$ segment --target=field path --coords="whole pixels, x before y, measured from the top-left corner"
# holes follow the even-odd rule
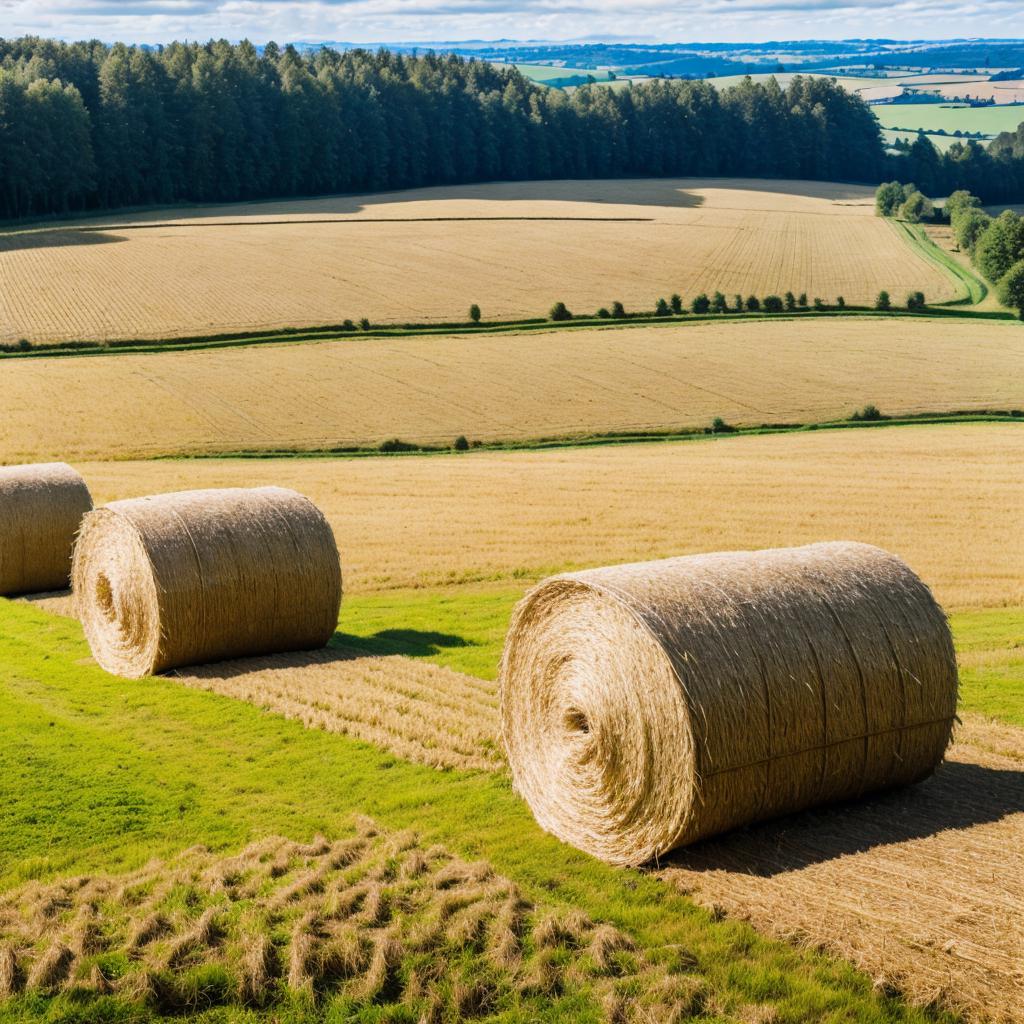
[[[933,778],[919,786],[884,796],[746,829],[675,854],[661,875],[702,904],[752,922],[759,930],[837,952],[877,978],[879,985],[905,991],[916,1001],[945,1003],[966,1011],[975,1020],[1024,1021],[1024,731],[968,715],[945,762]]]

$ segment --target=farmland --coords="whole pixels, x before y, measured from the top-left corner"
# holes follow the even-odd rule
[[[727,294],[803,292],[832,301],[841,293],[848,303],[869,303],[883,287],[895,295],[921,288],[932,302],[955,298],[957,288],[943,272],[909,250],[899,236],[873,216],[872,189],[859,186],[721,179],[644,180],[494,184],[312,200],[170,210],[0,235],[0,342],[44,345],[68,341],[174,337],[339,323],[346,318],[384,324],[463,321],[474,301],[488,320],[543,316],[558,299],[575,311],[592,312],[619,299],[630,309],[651,309],[659,296],[720,291]]]
[[[941,130],[951,134],[958,130],[965,133],[976,132],[992,137],[1004,131],[1011,132],[1024,120],[1024,105],[1002,105],[978,107],[935,103],[879,105],[872,108],[883,128],[932,131]]]
[[[8,888],[36,878],[23,893],[39,908],[70,898],[66,933],[46,931],[54,950],[78,948],[90,901],[134,879],[140,908],[107,933],[114,945],[98,962],[134,972],[151,1005],[188,1007],[257,978],[296,986],[300,1017],[304,984],[323,1006],[358,1008],[391,962],[396,980],[385,997],[420,1013],[426,1001],[481,998],[547,1019],[596,1019],[610,983],[588,960],[575,970],[572,950],[611,936],[627,951],[625,997],[713,1008],[721,1019],[818,1021],[833,1012],[868,1020],[934,1019],[878,994],[878,990],[975,1010],[987,1000],[1014,1018],[1013,929],[988,910],[1014,898],[1011,852],[1020,834],[1018,733],[971,716],[948,765],[926,786],[845,810],[806,815],[798,826],[767,825],[675,857],[658,873],[612,871],[542,835],[511,792],[497,753],[494,675],[509,609],[530,581],[556,569],[709,549],[787,544],[839,536],[875,542],[903,555],[951,610],[964,676],[963,707],[1024,723],[1018,635],[1024,598],[1019,474],[1024,438],[1018,425],[975,424],[778,435],[616,448],[395,459],[81,463],[98,502],[161,489],[275,482],[303,490],[325,509],[341,545],[347,591],[337,638],[323,655],[276,656],[131,683],[106,676],[90,664],[78,624],[23,603],[0,602],[3,712],[17,741],[0,752],[2,795],[11,810],[1,828]],[[526,938],[518,954],[481,973],[500,937],[500,911],[515,892]],[[542,921],[576,922],[553,956],[564,981],[536,984],[544,953]],[[731,918],[743,918],[782,938],[797,932],[869,972],[765,938]],[[460,973],[417,988],[428,951],[440,949]],[[233,951],[264,918],[275,943],[256,961]],[[963,805],[963,786],[985,790],[985,807],[950,824],[948,801]],[[181,909],[189,891],[204,878],[226,879],[224,887]],[[123,953],[152,920],[161,922],[142,955]],[[80,900],[58,880],[82,872],[94,877]],[[756,858],[763,849],[790,851],[793,871]],[[945,899],[944,881],[969,877],[970,888]],[[341,899],[321,911],[317,885]],[[320,967],[347,950],[344,972]],[[373,815],[376,827],[353,822],[354,813]],[[406,909],[389,924],[388,901]],[[926,906],[911,894],[936,891]],[[377,869],[391,857],[393,876]],[[202,937],[218,921],[215,942]]]
[[[941,332],[926,319],[856,318],[715,322],[487,335],[363,339],[146,354],[7,360],[0,389],[5,414],[0,426],[0,459],[121,458],[129,456],[376,446],[390,437],[409,443],[449,445],[459,434],[476,441],[518,441],[609,432],[702,429],[718,416],[735,425],[811,423],[845,418],[870,401],[889,414],[1024,408],[1024,335],[1014,322],[943,320]],[[869,380],[883,359],[888,369],[883,379]]]

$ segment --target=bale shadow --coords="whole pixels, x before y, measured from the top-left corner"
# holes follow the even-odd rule
[[[330,649],[337,650],[346,649],[352,652],[368,653],[376,656],[385,655],[401,655],[409,657],[423,657],[437,654],[446,649],[471,647],[476,645],[465,637],[441,632],[394,628],[381,630],[367,636],[356,636],[337,631],[330,642]]]
[[[989,767],[974,763],[946,762],[926,782],[857,801],[793,815],[742,829],[675,851],[659,862],[659,869],[721,870],[768,878],[876,848],[928,837],[945,831],[962,830],[1024,812],[1024,771]]]

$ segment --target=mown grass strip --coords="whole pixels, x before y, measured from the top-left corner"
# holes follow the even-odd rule
[[[921,225],[914,225],[890,218],[890,222],[897,231],[920,256],[946,272],[951,279],[956,283],[962,294],[958,298],[947,303],[940,303],[936,306],[978,305],[985,299],[989,291],[988,286],[983,279],[958,263],[929,237]]]
[[[91,664],[78,624],[20,605],[0,601],[0,729],[6,740],[0,749],[0,800],[6,811],[0,821],[0,885],[68,873],[122,870],[201,842],[217,849],[233,849],[270,832],[306,840],[318,831],[337,836],[349,829],[352,813],[369,813],[388,828],[410,828],[468,858],[483,857],[518,883],[528,897],[546,905],[572,905],[629,932],[651,951],[683,951],[717,998],[708,1020],[728,1020],[745,1005],[771,1003],[779,1022],[899,1021],[952,1020],[946,1015],[914,1008],[873,991],[871,979],[838,960],[765,939],[739,922],[718,921],[646,873],[608,868],[541,833],[502,775],[439,772],[409,764],[349,738],[308,730],[244,703],[186,689],[170,679],[127,681],[107,676]],[[49,1004],[38,998],[34,1005],[0,1013],[0,1019],[46,1019]],[[62,1019],[90,1020],[87,1009],[72,1017]]]

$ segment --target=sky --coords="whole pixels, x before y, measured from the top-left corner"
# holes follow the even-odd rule
[[[162,43],[177,39],[248,38],[255,42],[276,41],[428,42],[478,39],[643,41],[750,41],[879,37],[906,39],[1021,35],[1021,0],[119,0],[0,0],[0,36],[35,34],[65,39],[98,38],[107,41]]]

